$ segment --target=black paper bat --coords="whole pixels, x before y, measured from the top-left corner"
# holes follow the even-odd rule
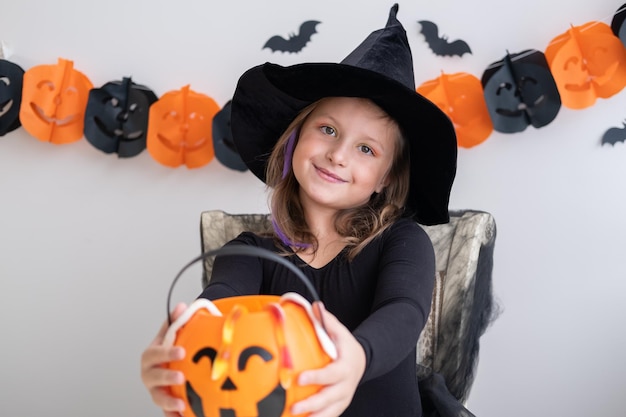
[[[428,45],[435,54],[441,56],[452,56],[456,55],[460,57],[465,53],[472,53],[468,44],[462,40],[456,40],[449,43],[446,36],[439,37],[438,31],[438,27],[435,23],[426,20],[418,21],[421,26],[421,34],[423,34]]]
[[[601,145],[607,144],[614,145],[619,142],[624,143],[626,140],[626,120],[623,124],[623,127],[620,128],[614,127],[607,130],[602,137]]]
[[[298,35],[290,34],[288,40],[282,37],[277,35],[270,38],[265,44],[262,49],[269,48],[274,52],[278,51],[283,52],[296,53],[302,50],[310,40],[313,34],[317,33],[316,26],[322,22],[311,20],[301,24]]]

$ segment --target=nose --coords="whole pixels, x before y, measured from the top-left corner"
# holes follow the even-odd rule
[[[328,149],[326,157],[332,163],[337,165],[344,166],[347,162],[347,151],[344,146],[340,143],[336,143]]]
[[[222,386],[221,385],[221,390],[225,390],[228,391],[233,390],[237,390],[237,388],[233,382],[230,378],[231,377],[227,377]]]

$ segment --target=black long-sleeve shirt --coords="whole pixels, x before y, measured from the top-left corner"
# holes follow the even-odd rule
[[[416,373],[416,343],[428,317],[434,284],[435,262],[433,247],[429,237],[421,227],[409,219],[400,219],[380,236],[369,244],[349,263],[342,252],[322,268],[309,267],[296,255],[286,258],[300,267],[317,291],[326,309],[335,315],[353,334],[363,347],[366,355],[366,370],[350,405],[341,416],[346,417],[420,417],[422,413]],[[217,256],[210,283],[200,296],[209,299],[252,294],[282,295],[287,292],[297,292],[312,301],[306,287],[288,268],[273,261],[247,256]],[[240,244],[253,245],[273,251],[277,250],[273,239],[246,232],[227,244]]]

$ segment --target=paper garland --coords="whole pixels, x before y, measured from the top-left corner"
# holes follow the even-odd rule
[[[584,109],[594,104],[598,98],[608,98],[620,92],[626,85],[626,27],[626,3],[615,12],[611,27],[602,22],[592,21],[580,26],[575,26],[551,40],[544,53],[536,50],[528,50],[512,54],[508,52],[503,59],[488,66],[481,77],[482,94],[471,93],[468,87],[458,90],[458,84],[469,84],[474,77],[467,73],[443,74],[435,80],[425,81],[416,90],[433,101],[449,116],[455,126],[459,147],[470,148],[486,140],[493,130],[503,133],[516,133],[525,130],[528,125],[539,129],[555,120],[561,105],[573,109]],[[482,112],[486,105],[490,120],[485,119]]]
[[[18,65],[6,59],[8,49],[3,43],[0,52],[0,137],[22,126],[35,139],[56,144],[74,143],[84,137],[95,147],[105,153],[115,153],[120,157],[133,157],[146,149],[157,162],[170,167],[198,168],[212,162],[218,149],[218,160],[230,169],[245,170],[224,129],[230,122],[226,105],[223,112],[211,97],[191,90],[188,85],[166,93],[159,99],[149,88],[132,82],[129,77],[95,88],[87,76],[74,68],[73,61],[59,57],[57,65],[38,65],[25,71]],[[533,50],[511,53],[486,68],[481,80],[468,73],[442,74],[436,79],[424,82],[415,89],[439,106],[453,122],[460,147],[471,148],[485,141],[494,130],[503,133],[521,132],[528,126],[539,128],[551,123],[557,115],[561,105],[573,109],[584,109],[594,104],[598,98],[606,99],[620,92],[626,85],[626,3],[614,13],[611,26],[595,21],[572,27],[550,41],[544,52]],[[213,137],[218,131],[220,139]]]

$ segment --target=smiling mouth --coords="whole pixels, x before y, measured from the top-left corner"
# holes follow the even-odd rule
[[[315,165],[314,166],[314,167],[319,176],[326,180],[330,182],[337,183],[343,183],[347,182],[347,181],[331,172],[319,167]]]
[[[98,117],[94,117],[95,124],[97,125],[100,130],[110,137],[114,137],[131,140],[138,139],[143,135],[143,131],[139,130],[134,132],[125,133],[123,129],[116,128],[112,132]]]
[[[173,151],[179,152],[183,150],[187,152],[194,151],[199,149],[206,144],[208,138],[201,138],[191,143],[184,140],[179,140],[175,142],[169,139],[161,134],[157,134],[159,141],[167,148]]]
[[[287,392],[279,383],[267,396],[258,401],[257,406],[257,417],[281,417],[285,408]],[[187,381],[185,385],[187,398],[193,412],[198,417],[205,417],[202,397],[195,391],[191,384]],[[230,408],[218,408],[220,417],[238,417],[235,410]]]
[[[74,115],[70,115],[62,119],[59,119],[52,117],[47,116],[44,111],[40,107],[33,103],[31,103],[31,107],[35,114],[41,119],[50,124],[55,124],[59,126],[62,126],[70,123],[74,120],[75,116]]]
[[[11,108],[13,103],[13,102],[12,98],[4,103],[0,103],[0,117],[7,113]]]

